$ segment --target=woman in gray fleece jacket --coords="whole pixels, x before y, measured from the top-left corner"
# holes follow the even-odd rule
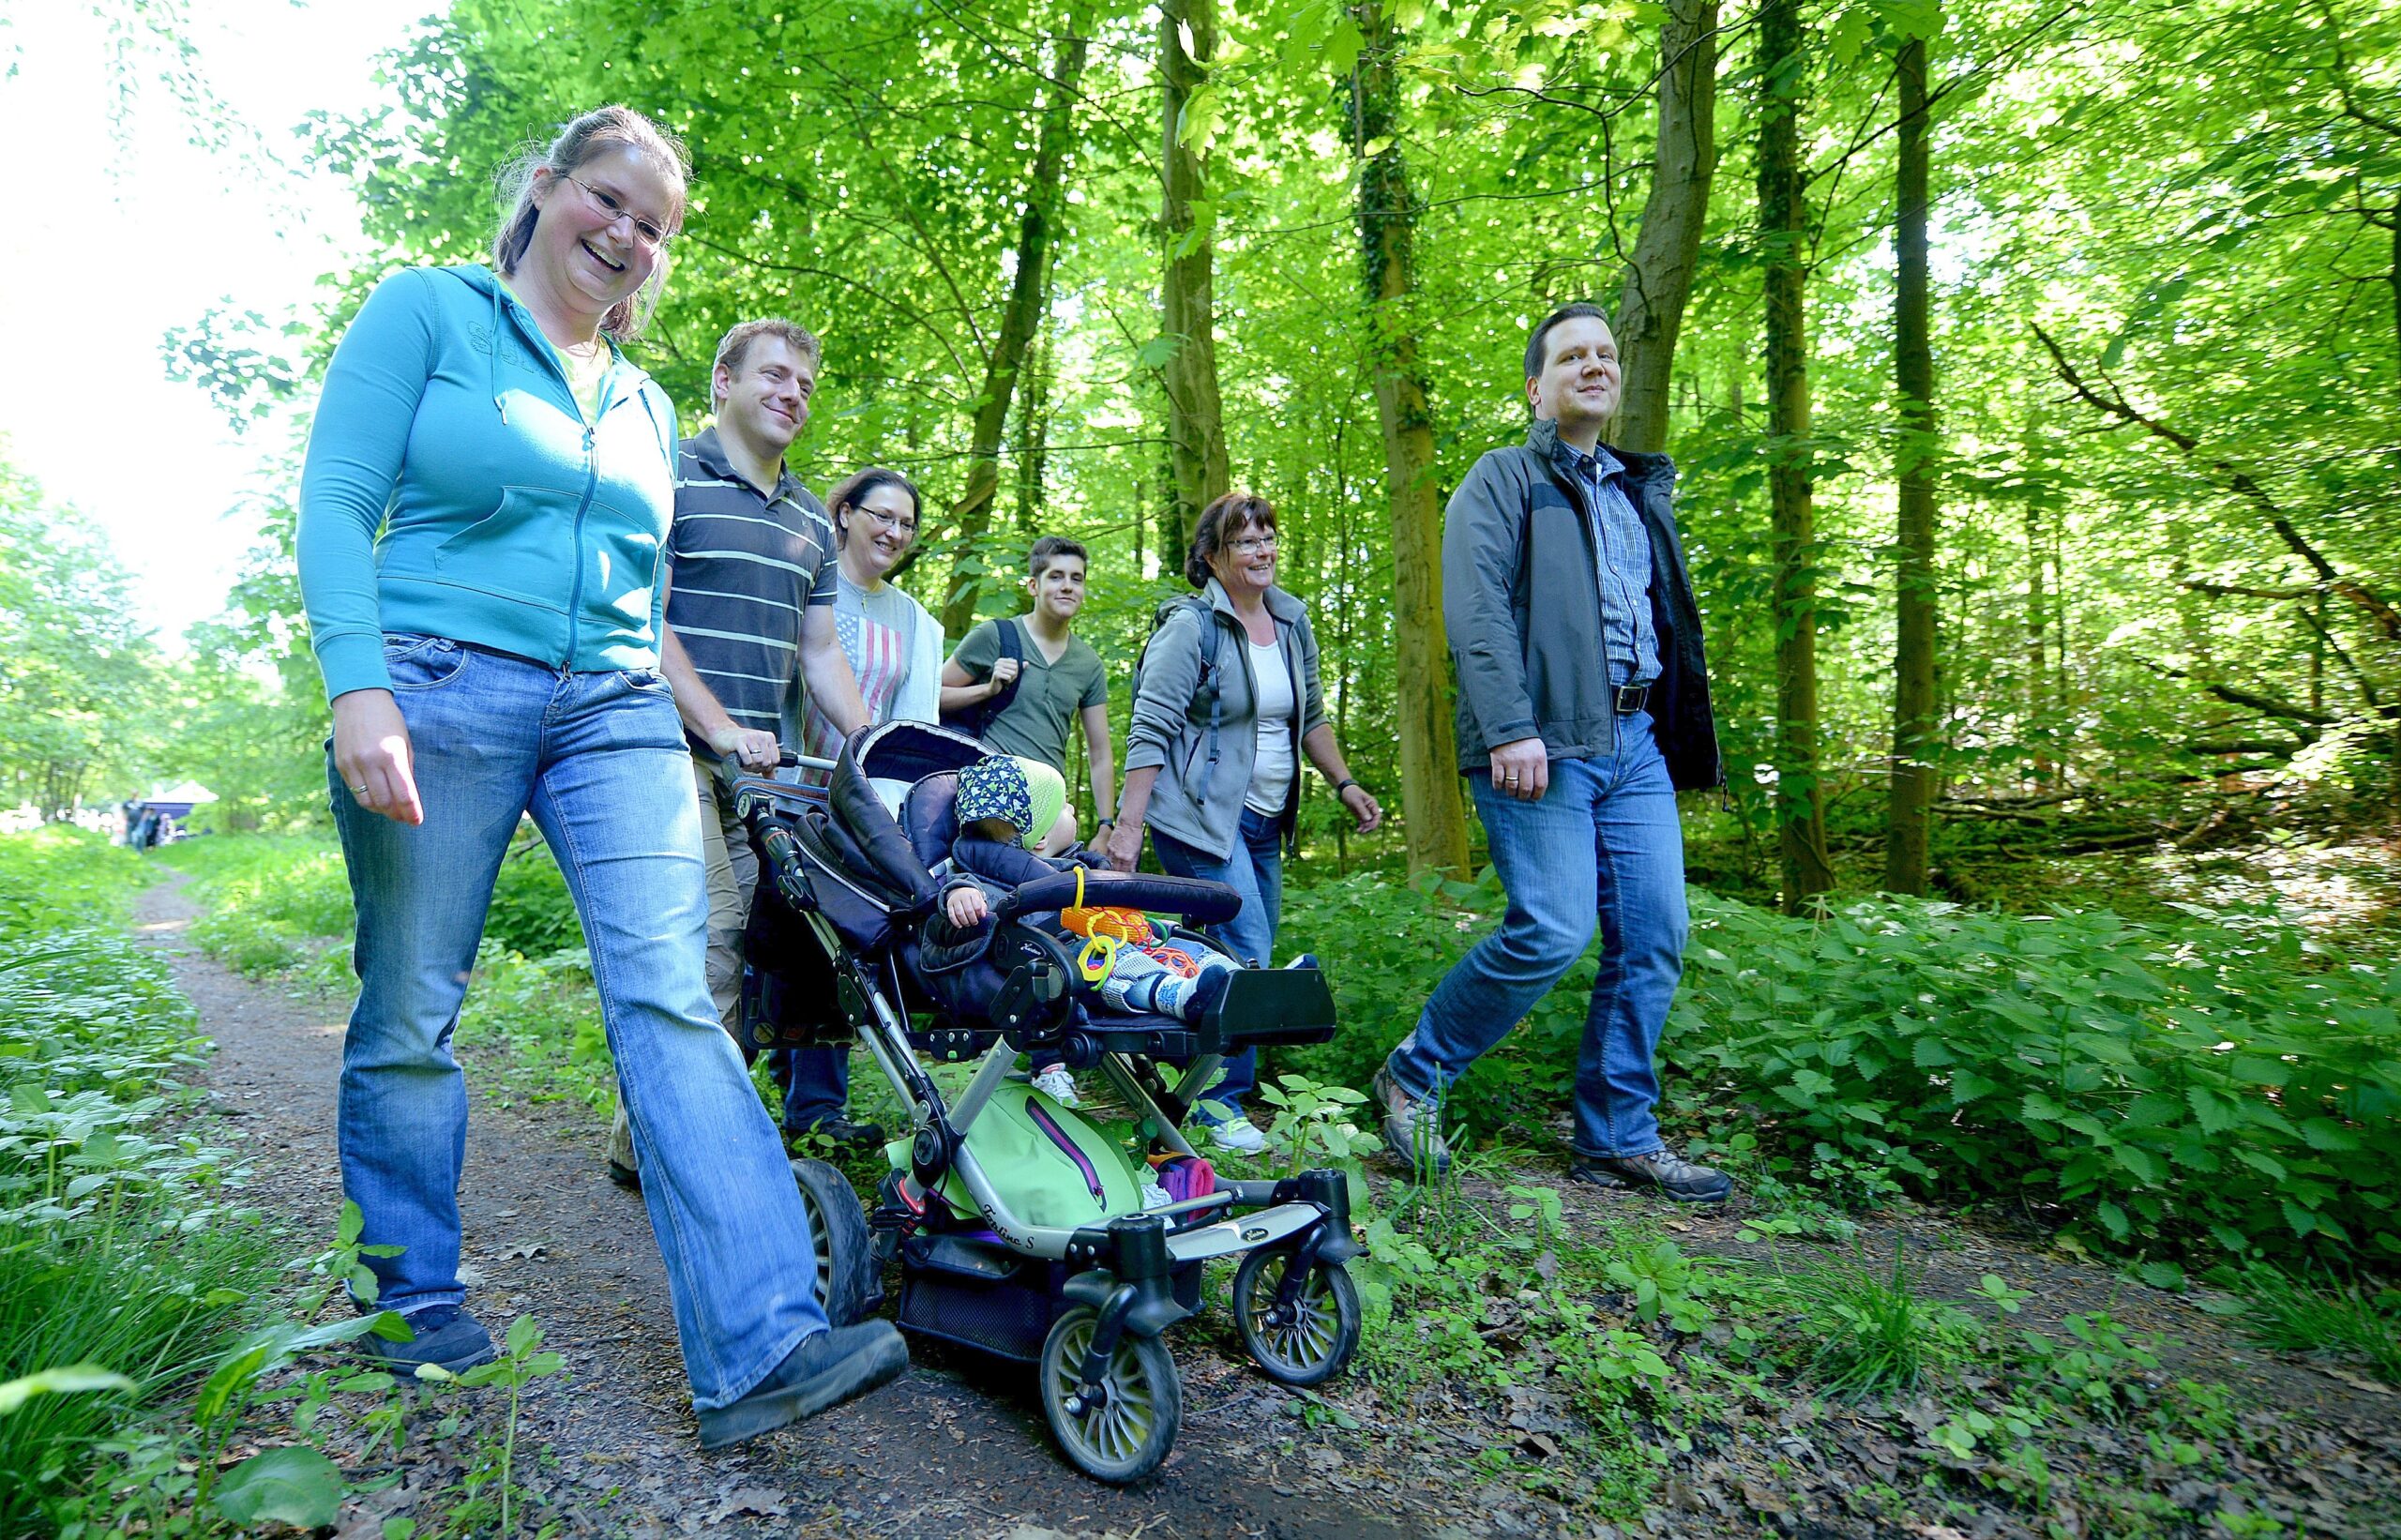
[[[1375,798],[1351,775],[1321,705],[1317,645],[1303,604],[1275,584],[1277,547],[1276,512],[1266,499],[1237,490],[1212,502],[1199,519],[1185,576],[1199,593],[1164,605],[1139,671],[1119,817],[1104,847],[1112,867],[1130,873],[1139,862],[1146,824],[1160,866],[1170,873],[1226,882],[1242,896],[1242,911],[1212,934],[1230,952],[1269,967],[1280,913],[1282,859],[1296,829],[1300,758],[1306,754],[1366,833],[1379,826],[1382,815]],[[1212,1127],[1218,1145],[1249,1154],[1264,1147],[1261,1134],[1240,1114],[1241,1099],[1255,1084],[1256,1049],[1233,1057],[1207,1097],[1238,1114]]]

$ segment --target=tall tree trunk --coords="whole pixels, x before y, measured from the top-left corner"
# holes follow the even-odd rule
[[[1614,328],[1623,362],[1623,390],[1610,442],[1627,449],[1659,453],[1667,445],[1672,362],[1683,318],[1692,289],[1716,159],[1714,131],[1718,0],[1670,0],[1661,32],[1657,141],[1653,178],[1618,306]]]
[[[1206,67],[1216,49],[1216,0],[1163,0],[1159,28],[1164,124],[1162,234],[1164,238],[1163,298],[1164,326],[1176,347],[1161,372],[1168,399],[1168,431],[1172,460],[1175,521],[1187,545],[1200,509],[1230,488],[1231,476],[1216,356],[1214,316],[1214,216],[1206,209],[1204,149],[1186,143],[1186,106],[1206,82]]]
[[[989,355],[984,386],[974,414],[967,480],[963,492],[949,513],[959,558],[940,615],[945,633],[955,641],[972,625],[988,559],[982,548],[990,526],[999,480],[999,453],[1013,395],[1031,343],[1049,302],[1051,251],[1065,188],[1065,166],[1074,128],[1073,106],[1089,49],[1089,13],[1080,7],[1068,18],[1067,35],[1059,41],[1023,205],[1013,279],[1001,326]]]
[[[1050,418],[1050,389],[1052,382],[1052,350],[1038,334],[1029,351],[1016,426],[1016,531],[1019,538],[1030,541],[1039,531],[1047,500],[1047,443]]]
[[[1431,868],[1466,875],[1467,842],[1447,687],[1447,645],[1442,610],[1440,504],[1433,476],[1434,451],[1412,307],[1414,208],[1396,129],[1396,57],[1402,41],[1381,0],[1367,0],[1352,10],[1366,41],[1350,83],[1354,154],[1380,143],[1359,171],[1359,217],[1371,365],[1383,444],[1394,575],[1397,694],[1408,867],[1412,872]]]
[[[2328,594],[2321,586],[2309,602],[2315,608],[2315,621],[2310,627],[2309,707],[2314,714],[2324,711],[2324,684]]]
[[[2036,788],[2046,788],[2055,777],[2055,763],[2046,738],[2050,709],[2047,635],[2049,600],[2046,581],[2046,561],[2039,488],[2029,485],[2023,518],[2028,579],[2025,627],[2023,721],[2035,735],[2031,766]]]
[[[1923,38],[1911,38],[1898,50],[1899,117],[1897,142],[1895,334],[1900,420],[1895,573],[1896,634],[1893,740],[1884,885],[1891,892],[1923,896],[1928,884],[1931,822],[1941,741],[1937,713],[1938,592],[1936,564],[1938,512],[1934,465],[1939,450],[1931,337],[1928,214],[1930,152],[1926,106],[1926,45]]]
[[[1798,128],[1807,65],[1798,0],[1766,0],[1759,14],[1760,102],[1757,183],[1764,277],[1767,383],[1770,407],[1773,588],[1778,704],[1777,822],[1783,905],[1791,912],[1834,884],[1824,839],[1818,748],[1813,498],[1805,306],[1807,221]]]

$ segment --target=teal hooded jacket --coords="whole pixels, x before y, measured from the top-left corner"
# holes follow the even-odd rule
[[[484,266],[402,269],[380,282],[352,322],[330,363],[310,438],[301,486],[295,545],[304,604],[328,697],[391,685],[382,657],[385,632],[428,634],[491,647],[575,672],[657,666],[677,432],[673,409],[659,385],[613,350],[596,420],[586,423],[561,364],[532,316]]]

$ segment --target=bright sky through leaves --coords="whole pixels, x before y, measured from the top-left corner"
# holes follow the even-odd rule
[[[185,626],[216,612],[257,527],[253,500],[289,437],[288,418],[273,418],[238,436],[199,387],[167,378],[160,339],[222,302],[279,323],[314,300],[317,277],[347,267],[362,244],[353,194],[337,177],[308,174],[293,128],[311,110],[355,114],[385,97],[372,78],[373,57],[445,0],[200,0],[188,18],[201,76],[264,152],[244,156],[195,148],[193,123],[159,80],[170,61],[159,43],[113,68],[106,23],[83,5],[14,6],[0,43],[0,140],[16,147],[0,234],[0,270],[8,276],[11,368],[0,372],[0,426],[8,457],[56,498],[83,507],[119,540],[142,615],[170,645]]]

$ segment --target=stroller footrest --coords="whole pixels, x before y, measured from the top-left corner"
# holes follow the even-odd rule
[[[1206,1049],[1231,1055],[1248,1046],[1317,1044],[1332,1040],[1337,1019],[1331,992],[1321,970],[1296,968],[1240,969],[1231,975],[1224,999],[1201,1024],[1204,1035],[1216,1038]]]
[[[1239,1215],[1170,1234],[1167,1239],[1170,1255],[1177,1264],[1220,1257],[1281,1241],[1321,1221],[1325,1212],[1316,1203],[1290,1202],[1252,1214]]]

